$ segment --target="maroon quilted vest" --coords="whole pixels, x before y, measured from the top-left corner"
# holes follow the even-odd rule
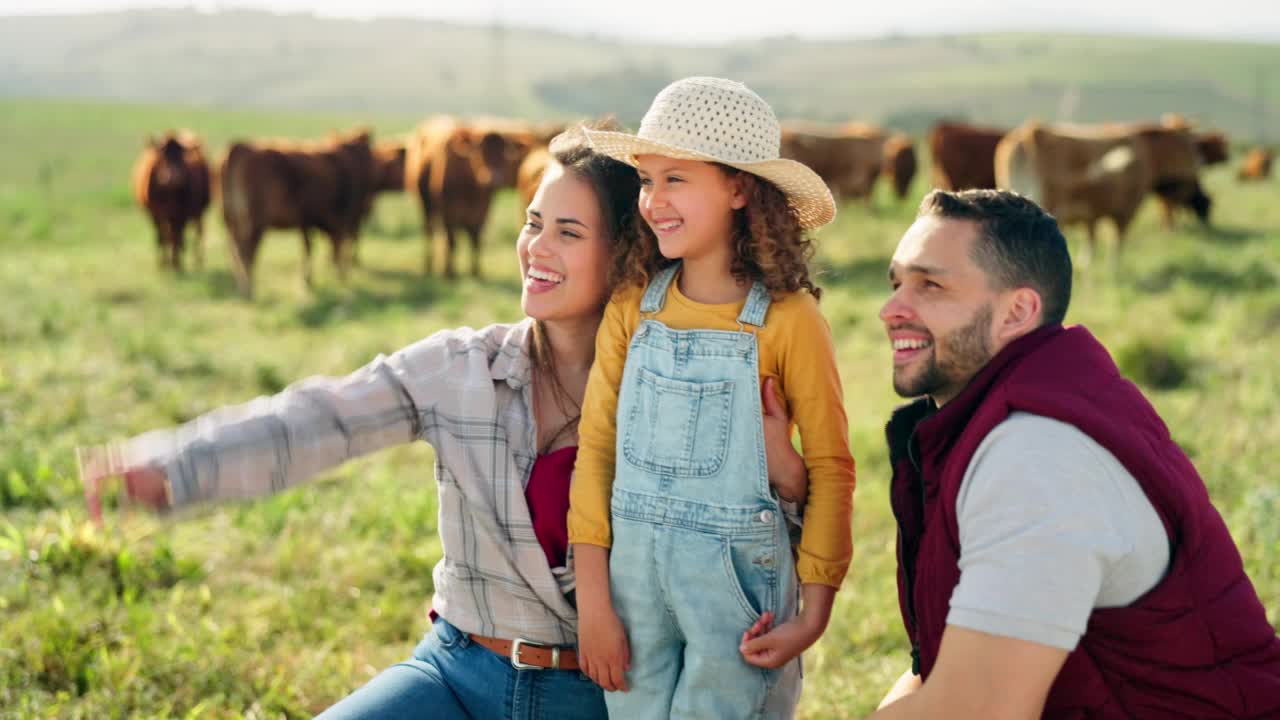
[[[899,525],[899,598],[917,672],[927,678],[937,658],[951,596],[960,576],[956,502],[965,470],[984,436],[1016,410],[1069,422],[1110,451],[1139,483],[1164,523],[1170,540],[1171,564],[1163,581],[1128,607],[1095,610],[1077,647],[1069,656],[1051,688],[1044,712],[1044,718],[1280,718],[1280,641],[1270,624],[1225,523],[1211,503],[1200,476],[1138,388],[1122,377],[1103,346],[1084,328],[1054,325],[1039,329],[1004,348],[955,399],[936,411],[927,398],[898,409],[886,429],[894,472],[890,499]]]

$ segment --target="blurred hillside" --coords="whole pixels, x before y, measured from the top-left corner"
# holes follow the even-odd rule
[[[705,73],[743,80],[767,98],[782,116],[835,121],[857,118],[918,132],[941,115],[1010,126],[1030,115],[1078,121],[1151,119],[1175,110],[1246,141],[1280,138],[1280,46],[1274,44],[1110,35],[989,34],[819,41],[779,38],[697,48],[643,44],[517,28],[475,27],[408,19],[342,20],[238,10],[205,15],[193,10],[149,10],[78,16],[0,17],[0,97],[94,98],[187,104],[219,108],[292,108],[420,116],[430,113],[496,114],[540,118],[615,113],[634,126],[655,92],[675,77]]]

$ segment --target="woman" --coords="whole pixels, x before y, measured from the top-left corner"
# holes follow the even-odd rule
[[[145,434],[96,457],[116,456],[116,463],[89,461],[85,474],[91,511],[96,514],[98,489],[107,474],[124,474],[127,493],[151,507],[164,508],[213,499],[252,497],[290,486],[358,455],[420,438],[435,447],[443,557],[433,571],[432,627],[407,661],[392,666],[320,716],[324,718],[605,718],[602,691],[577,669],[573,571],[566,555],[569,478],[576,454],[578,414],[595,349],[594,340],[614,278],[627,259],[639,180],[632,168],[592,152],[579,131],[569,131],[552,142],[553,158],[529,207],[516,247],[523,282],[522,307],[527,318],[516,324],[442,331],[342,378],[312,378],[295,384],[277,395],[209,413],[180,428]],[[787,419],[767,387],[769,414],[764,418],[772,475],[780,496],[802,497],[806,482],[802,459],[790,448]]]

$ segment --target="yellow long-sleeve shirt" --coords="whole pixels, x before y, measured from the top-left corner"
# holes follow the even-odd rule
[[[772,302],[758,338],[761,381],[773,377],[799,430],[803,454],[809,477],[809,490],[796,569],[801,582],[840,587],[852,557],[851,517],[855,470],[848,443],[848,429],[830,329],[814,298],[807,291],[783,295]],[[610,502],[615,469],[618,394],[630,341],[641,320],[639,308],[643,290],[638,288],[618,293],[606,308],[596,341],[596,352],[585,395],[579,432],[579,448],[571,490],[568,526],[570,543],[611,546]],[[673,329],[739,330],[737,319],[746,301],[727,304],[700,304],[684,296],[672,281],[661,311],[652,316]]]

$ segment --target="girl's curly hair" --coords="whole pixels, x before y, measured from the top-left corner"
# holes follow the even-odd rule
[[[731,273],[742,282],[761,281],[772,295],[808,290],[818,300],[822,290],[812,281],[809,265],[815,250],[812,240],[805,234],[795,213],[783,193],[774,183],[748,172],[718,163],[713,163],[729,178],[739,177],[749,200],[742,209],[735,212],[732,242],[734,254],[731,266]],[[646,286],[655,274],[673,262],[661,255],[656,236],[638,211],[634,216],[634,239],[625,260],[619,286]]]

